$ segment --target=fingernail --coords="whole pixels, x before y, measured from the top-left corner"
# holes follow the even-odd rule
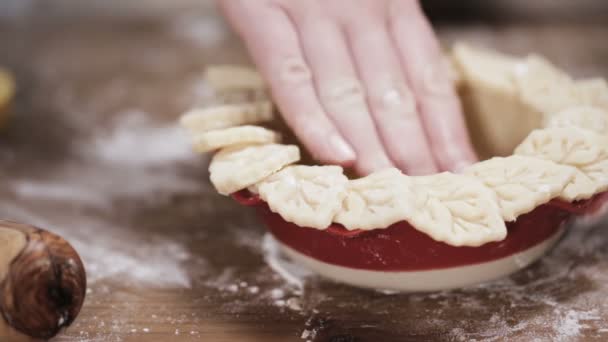
[[[353,149],[343,138],[337,135],[330,136],[329,142],[332,150],[336,155],[336,159],[347,161],[354,160],[356,157],[355,151]]]

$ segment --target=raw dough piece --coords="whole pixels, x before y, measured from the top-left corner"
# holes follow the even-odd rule
[[[246,188],[260,181],[278,171],[282,168],[299,160],[300,156],[299,148],[293,145],[267,144],[269,145],[260,145],[240,146],[223,149],[212,158],[209,168],[211,181],[220,194],[227,195]]]
[[[574,127],[567,128],[548,128],[533,131],[515,150],[515,154],[551,160],[557,163],[576,167],[581,172],[575,175],[575,180],[566,189],[569,198],[588,198],[590,180],[593,185],[591,194],[608,190],[608,139],[591,131]]]
[[[346,196],[342,204],[342,208],[335,217],[335,222],[342,224],[348,230],[360,229],[369,229],[386,228],[392,224],[406,219],[412,215],[413,196],[410,178],[394,167],[375,172],[363,178],[352,180],[348,183]]]
[[[522,101],[536,110],[545,114],[553,113],[574,105],[580,104],[576,96],[574,89],[574,83],[569,76],[542,57],[536,55],[528,56],[525,61],[518,64],[515,70],[514,77]]]
[[[503,94],[516,94],[517,90],[511,78],[511,76],[519,60],[513,57],[483,48],[473,47],[469,45],[461,43],[454,44],[452,55],[452,60],[456,69],[459,70],[462,80],[474,86],[480,86],[492,89]]]
[[[263,127],[246,125],[200,133],[193,136],[193,145],[196,152],[203,153],[222,148],[237,145],[262,144],[277,143],[280,139],[280,135],[277,133]]]
[[[499,241],[505,238],[507,233],[506,227],[500,212],[494,192],[475,179],[467,176],[445,172],[429,176],[413,177],[413,182],[415,189],[415,197],[414,208],[408,220],[415,228],[428,235],[437,241],[441,241],[454,246],[478,246],[491,241]]]
[[[513,76],[520,59],[492,51],[459,43],[454,46],[453,53],[454,62],[461,75],[462,80],[458,89],[463,105],[471,137],[479,155],[483,159],[495,156],[506,156],[512,154],[513,149],[523,140],[532,129],[540,127],[542,120],[542,114],[521,101]]]
[[[272,104],[267,101],[261,101],[256,103],[236,104],[216,106],[212,107],[192,110],[183,115],[180,119],[180,124],[194,134],[241,125],[254,124],[266,121],[273,120]]]
[[[258,183],[256,187],[261,198],[268,203],[271,210],[281,215],[286,221],[291,222],[303,227],[309,227],[321,229],[327,228],[332,222],[335,215],[340,209],[346,192],[347,178],[343,173],[343,169],[338,166],[310,166],[299,165],[287,167]]]
[[[465,170],[465,174],[474,177],[482,182],[496,193],[502,216],[505,221],[514,221],[518,216],[529,212],[541,205],[560,195],[573,178],[577,170],[572,167],[557,164],[550,161],[529,157],[513,155],[505,158],[497,157],[474,164]]]

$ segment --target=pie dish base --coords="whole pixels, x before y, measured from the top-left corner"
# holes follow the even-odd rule
[[[526,267],[538,259],[557,242],[571,220],[593,216],[608,204],[608,192],[601,193],[589,200],[572,203],[554,200],[538,207],[530,213],[522,215],[516,221],[507,223],[509,233],[504,241],[493,242],[477,247],[455,247],[434,240],[410,226],[407,222],[400,222],[385,229],[370,231],[349,231],[335,224],[323,230],[298,226],[282,219],[278,214],[271,212],[266,203],[257,196],[246,191],[231,194],[237,202],[245,206],[255,207],[283,253],[296,262],[323,276],[336,281],[362,287],[412,292],[443,290],[472,285],[502,277]]]
[[[559,239],[563,234],[566,228],[562,227],[547,239],[525,250],[500,259],[471,265],[432,270],[418,271],[377,271],[351,268],[323,262],[303,254],[278,241],[278,246],[283,253],[297,263],[329,279],[339,282],[366,288],[391,290],[407,292],[420,292],[445,290],[474,285],[503,277],[526,267],[536,261],[546,253]]]

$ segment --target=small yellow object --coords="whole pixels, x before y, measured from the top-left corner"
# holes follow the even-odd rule
[[[14,80],[10,72],[5,69],[0,68],[0,128],[4,126],[9,116],[9,110],[10,104],[15,92],[15,85]]]

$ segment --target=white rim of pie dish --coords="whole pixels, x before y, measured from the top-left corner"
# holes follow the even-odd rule
[[[474,285],[501,278],[524,268],[538,260],[551,248],[557,243],[567,228],[563,225],[554,233],[544,240],[522,251],[491,261],[461,266],[420,271],[378,271],[353,268],[327,263],[303,254],[274,238],[282,253],[295,262],[324,277],[338,282],[365,288],[390,290],[404,292],[425,292],[454,289]]]

